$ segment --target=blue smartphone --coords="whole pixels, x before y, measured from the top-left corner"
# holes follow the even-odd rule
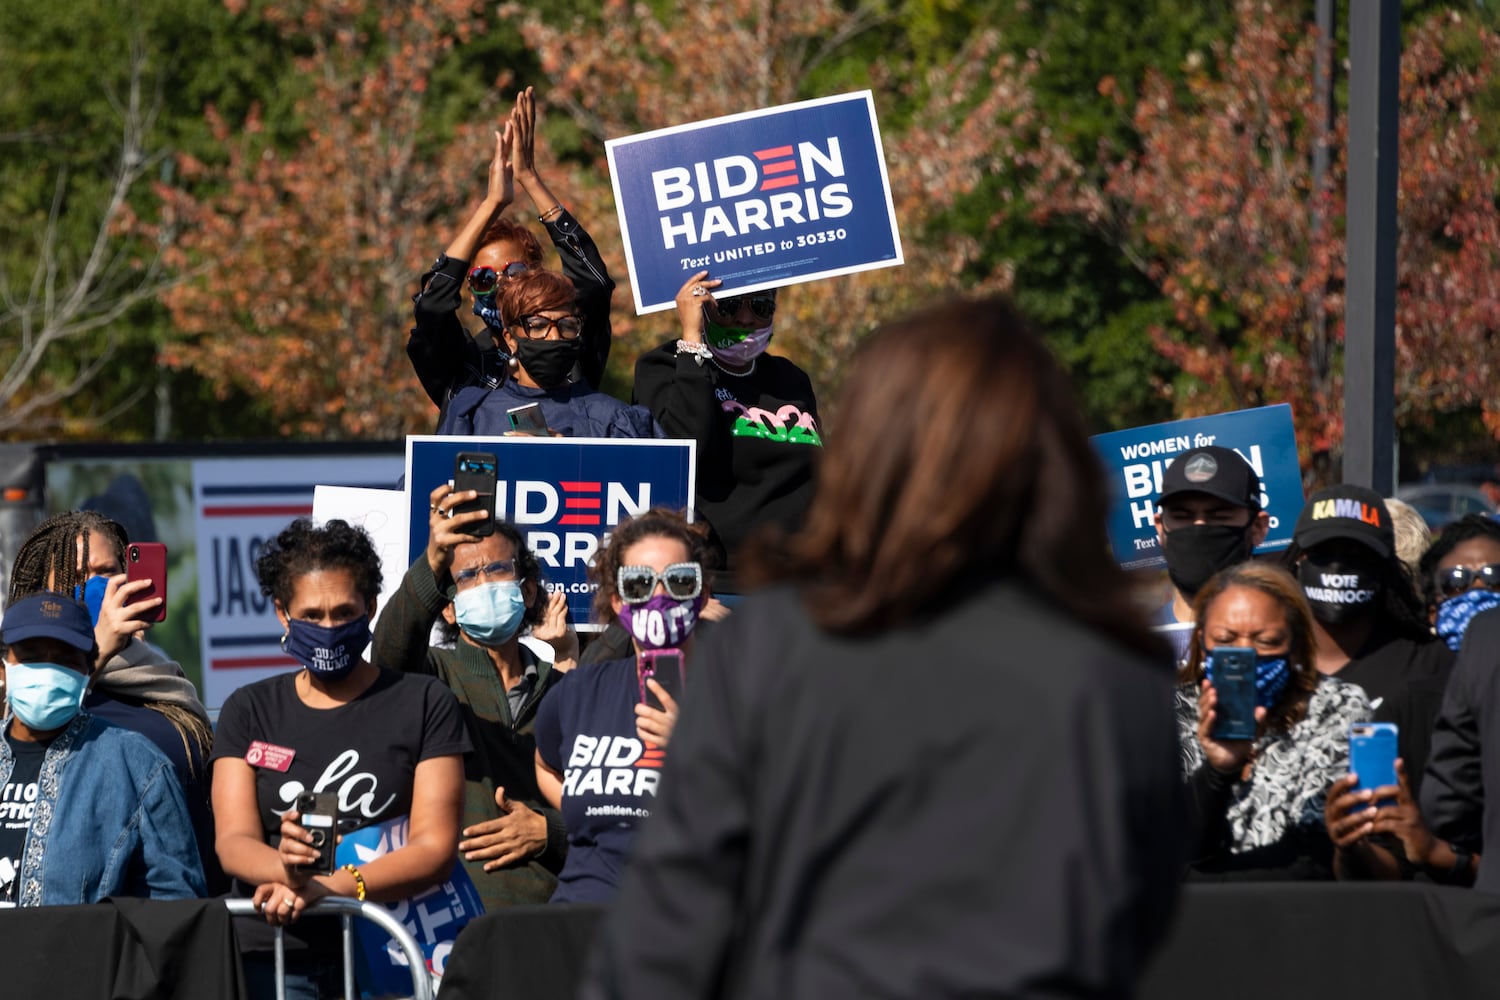
[[[1350,771],[1358,776],[1356,791],[1369,791],[1380,787],[1398,785],[1395,764],[1398,754],[1398,728],[1394,723],[1352,723],[1349,729]],[[1382,799],[1373,803],[1378,806],[1395,805],[1394,799]]]
[[[1216,740],[1254,740],[1257,734],[1255,714],[1256,700],[1256,650],[1246,647],[1231,647],[1219,646],[1208,652],[1212,662],[1212,684],[1217,696],[1214,724],[1210,735]]]

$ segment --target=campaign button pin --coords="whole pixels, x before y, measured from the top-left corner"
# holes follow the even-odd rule
[[[252,766],[268,768],[280,772],[286,772],[295,756],[295,750],[258,740],[252,742],[245,756],[246,762]]]

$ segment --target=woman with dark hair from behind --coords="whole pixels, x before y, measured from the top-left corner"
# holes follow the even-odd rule
[[[658,798],[598,947],[588,997],[1126,995],[1163,932],[1180,876],[1182,798],[1171,723],[1171,655],[1148,631],[1106,543],[1104,481],[1062,372],[1006,300],[944,303],[887,325],[863,343],[844,386],[837,436],[818,472],[816,498],[804,527],[771,547],[747,552],[752,578],[772,588],[749,597],[703,644],[686,678],[685,701]]]

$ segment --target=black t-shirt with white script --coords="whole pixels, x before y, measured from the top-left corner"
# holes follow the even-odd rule
[[[330,709],[309,708],[297,694],[293,672],[240,688],[227,699],[218,723],[212,759],[231,757],[251,761],[256,777],[257,802],[268,844],[279,842],[280,817],[303,791],[336,793],[339,798],[341,829],[348,831],[409,813],[416,764],[428,758],[469,752],[470,745],[455,697],[434,678],[382,670],[374,683],[350,703]],[[282,750],[292,753],[283,770],[274,764]]]
[[[5,737],[15,762],[10,778],[0,790],[0,908],[16,907],[19,897],[22,856],[30,822],[35,811],[38,792],[38,781],[49,742],[17,740],[7,730]]]
[[[249,762],[254,770],[257,801],[266,841],[273,846],[279,843],[280,817],[303,791],[337,794],[343,832],[396,818],[410,812],[415,768],[421,760],[469,751],[471,747],[455,696],[436,678],[383,670],[369,688],[349,703],[324,710],[307,706],[296,693],[296,671],[238,688],[225,703],[217,727],[212,759],[235,758]],[[241,925],[241,947],[256,951],[262,942],[247,940],[249,928]],[[309,942],[321,936],[315,929],[300,936]],[[246,896],[255,888],[237,882],[237,890]]]

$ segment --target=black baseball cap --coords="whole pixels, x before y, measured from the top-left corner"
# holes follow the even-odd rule
[[[1322,489],[1309,498],[1299,516],[1294,532],[1294,542],[1303,551],[1322,542],[1338,539],[1348,539],[1362,542],[1384,559],[1391,557],[1394,551],[1394,531],[1390,513],[1381,494],[1369,488],[1353,484],[1340,484]]]
[[[65,643],[85,652],[92,651],[95,641],[94,627],[89,612],[85,606],[66,596],[50,592],[41,592],[19,600],[7,608],[0,623],[0,640],[7,645],[33,638],[51,638]]]
[[[1209,495],[1234,505],[1258,511],[1260,507],[1260,479],[1248,462],[1232,449],[1218,446],[1203,446],[1184,452],[1169,465],[1163,474],[1162,490],[1158,503],[1162,503],[1179,494],[1200,493]]]

